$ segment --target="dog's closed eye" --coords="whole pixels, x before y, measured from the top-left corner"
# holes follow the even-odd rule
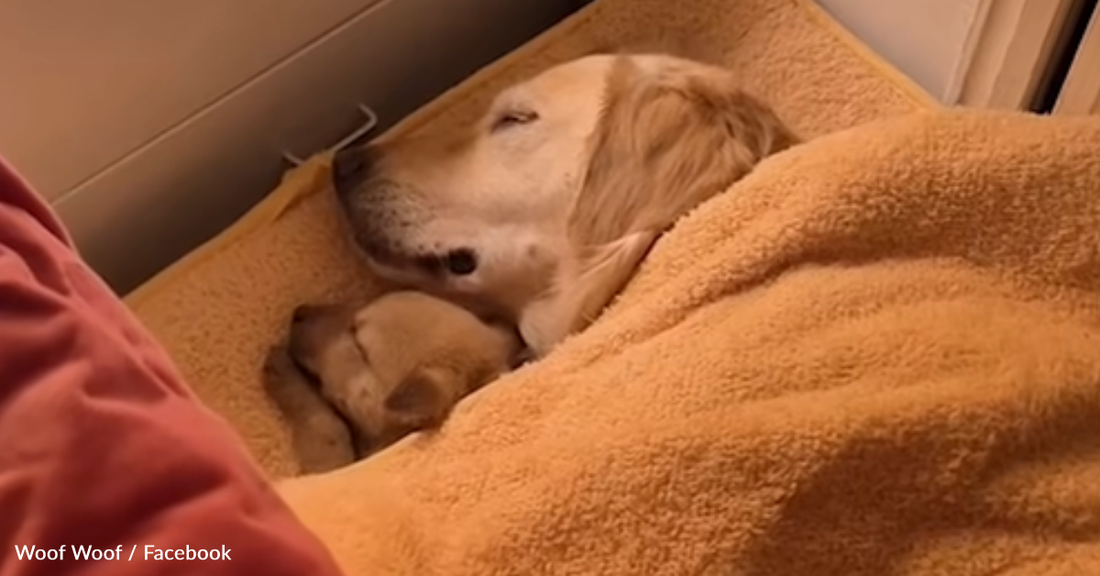
[[[511,108],[504,111],[495,117],[491,125],[491,131],[495,132],[519,125],[529,124],[539,119],[538,113],[532,110],[515,108]]]

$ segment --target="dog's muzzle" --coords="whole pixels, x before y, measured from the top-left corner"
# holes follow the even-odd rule
[[[379,154],[377,150],[369,145],[346,147],[335,154],[332,165],[332,183],[345,216],[351,224],[355,241],[371,258],[381,264],[398,267],[414,267],[431,276],[446,274],[461,276],[472,274],[479,266],[477,254],[469,248],[459,247],[443,253],[426,253],[401,245],[399,230],[410,227],[404,215],[397,212],[391,206],[401,187],[374,175]]]
[[[338,151],[333,157],[331,171],[331,182],[337,198],[339,209],[344,220],[349,224],[352,236],[357,245],[374,259],[388,263],[396,263],[407,252],[401,244],[397,230],[403,227],[403,215],[393,208],[398,191],[394,183],[378,179],[374,173],[378,153],[369,146],[361,145],[348,147]]]

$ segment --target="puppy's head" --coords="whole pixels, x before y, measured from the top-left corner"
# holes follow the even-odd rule
[[[518,353],[518,341],[510,331],[483,323],[463,308],[415,291],[390,293],[361,308],[345,305],[304,306],[296,308],[290,332],[289,352],[296,362],[319,382],[322,396],[347,420],[356,433],[360,453],[365,455],[385,447],[411,432],[440,425],[457,401],[507,370]]]
[[[334,185],[357,244],[382,276],[520,321],[523,310],[561,281],[563,267],[584,271],[578,252],[600,252],[602,262],[637,262],[637,258],[611,258],[605,253],[630,234],[645,229],[650,239],[703,199],[720,191],[763,157],[790,144],[794,138],[767,106],[741,92],[728,71],[694,61],[663,55],[590,55],[558,66],[499,93],[480,120],[459,133],[419,135],[341,151],[334,160]]]

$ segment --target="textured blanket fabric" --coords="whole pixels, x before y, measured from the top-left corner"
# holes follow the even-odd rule
[[[883,575],[1083,574],[1100,572],[1100,153],[1100,119],[1058,120],[1008,115],[925,113],[868,125],[819,139],[771,159],[743,181],[690,216],[661,241],[626,292],[598,323],[545,360],[506,377],[464,403],[440,435],[421,437],[343,472],[287,482],[282,493],[348,568],[387,574],[746,574]]]

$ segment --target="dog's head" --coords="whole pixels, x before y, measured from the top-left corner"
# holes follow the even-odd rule
[[[592,55],[562,64],[499,93],[479,122],[458,133],[424,134],[341,151],[334,160],[334,186],[355,240],[380,276],[502,316],[522,325],[524,312],[535,302],[562,301],[551,295],[569,281],[574,291],[585,292],[586,253],[605,270],[593,276],[599,297],[579,293],[563,300],[586,302],[547,313],[566,319],[560,329],[538,329],[539,353],[582,323],[578,318],[606,304],[610,278],[628,277],[651,242],[676,219],[708,197],[723,190],[765,156],[791,144],[795,139],[768,107],[740,90],[728,71],[701,63],[664,55]]]
[[[380,450],[413,431],[437,427],[460,399],[509,369],[519,349],[517,338],[506,329],[485,324],[463,308],[417,292],[397,292],[386,295],[361,308],[348,305],[299,306],[295,311],[289,337],[289,353],[296,363],[319,382],[321,394],[354,429],[361,456]]]

